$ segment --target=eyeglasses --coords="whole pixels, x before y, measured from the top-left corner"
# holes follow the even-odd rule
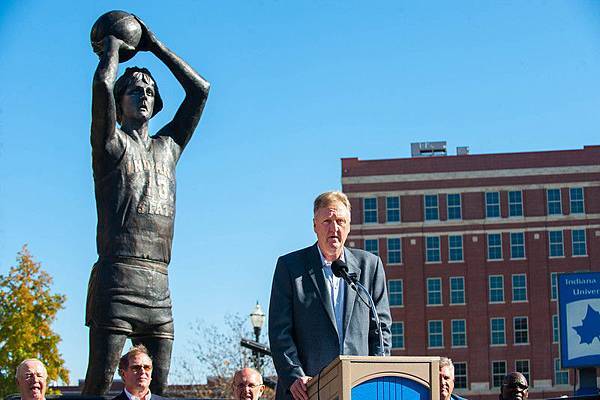
[[[243,383],[241,383],[237,385],[238,390],[243,390],[247,387],[253,390],[255,389],[264,386],[261,384],[255,384],[251,383],[247,384]]]
[[[132,365],[129,367],[134,373],[138,374],[142,372],[143,371],[150,373],[152,370],[152,365],[145,364],[147,365]]]

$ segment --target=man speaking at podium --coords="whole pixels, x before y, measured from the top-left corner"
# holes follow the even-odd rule
[[[317,244],[279,257],[273,279],[269,310],[269,338],[274,363],[278,376],[276,399],[307,400],[306,383],[339,355],[373,355],[390,353],[390,326],[391,322],[384,269],[380,258],[362,250],[346,248],[344,244],[350,231],[350,203],[346,195],[340,192],[326,192],[315,198],[313,224],[317,239]],[[332,262],[339,260],[346,264],[350,275],[355,274],[356,278],[370,293],[381,324],[383,349],[380,345],[380,339],[375,318],[367,304],[363,303],[353,288],[332,272]],[[364,293],[360,293],[363,299],[369,302]]]

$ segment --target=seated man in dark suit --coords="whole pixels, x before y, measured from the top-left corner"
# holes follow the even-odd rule
[[[276,399],[308,400],[306,383],[339,355],[373,355],[390,353],[390,329],[391,321],[384,270],[381,259],[372,253],[344,246],[350,230],[350,203],[346,195],[340,192],[329,192],[319,195],[314,202],[313,228],[317,236],[317,244],[279,257],[273,279],[269,312],[269,338],[274,363],[278,376]],[[383,345],[381,345],[374,313],[341,278],[333,275],[332,263],[337,260],[345,262],[350,274],[355,274],[357,281],[366,288],[373,299],[382,329]]]
[[[149,388],[152,377],[153,364],[146,347],[140,344],[133,347],[124,355],[120,358],[118,372],[122,379],[125,387],[123,392],[112,400],[160,400],[165,398],[151,393]]]

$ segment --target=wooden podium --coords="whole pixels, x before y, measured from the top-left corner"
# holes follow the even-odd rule
[[[338,356],[317,376],[308,383],[308,390],[309,400],[439,400],[439,357],[391,356],[387,357],[365,356]]]

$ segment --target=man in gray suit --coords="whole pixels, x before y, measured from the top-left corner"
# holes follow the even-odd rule
[[[381,352],[375,319],[370,310],[344,281],[332,274],[331,265],[334,260],[346,261],[350,274],[356,274],[357,279],[371,294],[380,320],[383,334],[384,354],[390,355],[390,326],[391,322],[384,269],[380,258],[362,250],[346,248],[344,244],[350,231],[350,203],[346,195],[340,192],[326,192],[315,198],[313,224],[317,239],[317,244],[280,257],[274,273],[269,310],[269,338],[273,359],[278,376],[276,399],[307,400],[306,383],[332,361],[338,354],[353,355],[375,355]]]

